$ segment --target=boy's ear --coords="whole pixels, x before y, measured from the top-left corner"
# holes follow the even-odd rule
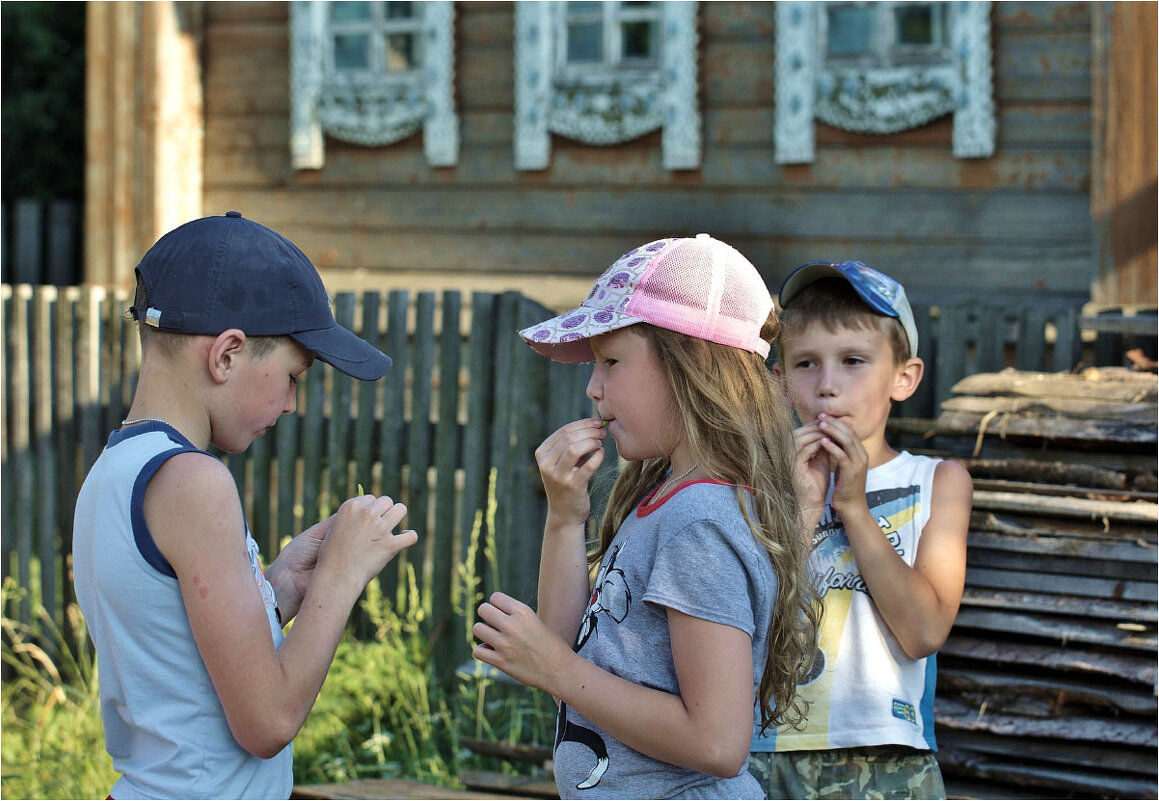
[[[208,369],[213,380],[217,383],[224,383],[233,373],[236,366],[236,358],[243,349],[246,341],[246,334],[239,329],[228,329],[213,338],[207,350],[206,356]]]
[[[912,357],[905,362],[898,372],[893,389],[890,396],[891,400],[898,402],[908,399],[918,388],[924,373],[924,363],[920,358]]]

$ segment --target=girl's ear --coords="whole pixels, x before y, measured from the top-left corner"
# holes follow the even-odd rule
[[[920,383],[924,373],[924,363],[920,358],[912,357],[905,362],[898,371],[893,390],[890,396],[891,400],[899,402],[906,400],[915,392]]]
[[[237,364],[237,358],[245,346],[246,336],[244,332],[239,329],[229,329],[214,337],[206,352],[207,365],[211,378],[217,383],[224,383],[234,374]]]

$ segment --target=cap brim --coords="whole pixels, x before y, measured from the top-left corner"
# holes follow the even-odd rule
[[[779,304],[783,309],[798,294],[809,285],[823,278],[831,277],[846,278],[843,272],[834,265],[826,262],[815,262],[802,265],[794,270],[783,282],[777,296]]]
[[[393,361],[387,355],[341,325],[336,324],[328,328],[294,333],[291,337],[325,363],[358,380],[373,381],[381,379],[389,370]]]
[[[595,361],[595,357],[590,344],[590,338],[645,321],[635,316],[609,310],[581,306],[541,323],[522,330],[518,333],[525,342],[540,354],[554,361],[565,363],[582,363]]]
[[[783,310],[797,294],[818,280],[829,277],[837,277],[846,281],[869,306],[877,312],[888,317],[899,318],[899,312],[891,307],[887,301],[874,293],[867,290],[862,281],[856,280],[839,265],[820,262],[804,264],[795,270],[784,281],[778,294],[778,300]]]

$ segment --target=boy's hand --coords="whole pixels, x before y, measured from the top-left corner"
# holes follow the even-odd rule
[[[414,530],[405,530],[397,534],[392,531],[406,515],[407,507],[386,496],[363,495],[346,500],[333,517],[328,530],[320,544],[317,568],[338,571],[342,576],[357,576],[363,588],[399,552],[417,542],[418,536]]]
[[[794,439],[796,451],[796,472],[795,481],[803,509],[809,511],[819,507],[824,503],[829,484],[831,468],[829,454],[823,448],[821,443],[825,436],[815,422],[794,429]]]
[[[849,425],[841,420],[822,413],[815,424],[822,435],[820,445],[829,455],[835,478],[832,506],[844,517],[845,512],[859,506],[866,507],[866,482],[868,467],[868,454],[858,436]]]
[[[287,621],[296,615],[313,575],[321,546],[331,529],[336,516],[332,515],[299,534],[284,547],[266,574],[272,585],[278,580],[274,587],[282,620]]]
[[[601,443],[608,433],[599,418],[586,418],[565,425],[549,436],[535,451],[535,456],[547,495],[549,516],[564,525],[584,525],[590,513],[590,497],[588,493],[588,483],[603,461],[605,452]]]

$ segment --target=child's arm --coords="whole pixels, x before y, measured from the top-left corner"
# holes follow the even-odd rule
[[[589,482],[605,457],[602,442],[607,433],[599,419],[589,418],[567,424],[548,437],[536,450],[535,455],[547,496],[548,506],[539,571],[538,614],[551,630],[568,643],[574,642],[590,595],[587,562],[586,525],[590,512]]]
[[[944,644],[956,617],[964,589],[966,562],[966,545],[972,501],[972,481],[967,471],[957,462],[943,461],[936,467],[930,502],[931,515],[923,530],[913,568],[906,564],[893,548],[870,513],[865,498],[866,453],[852,429],[839,420],[829,419],[820,426],[831,438],[826,447],[838,468],[832,503],[840,515],[861,574],[878,610],[907,655],[917,660],[935,652]]]
[[[484,643],[474,649],[474,657],[495,666],[519,681],[550,693],[630,747],[656,759],[716,776],[731,777],[739,774],[751,744],[753,712],[751,638],[741,630],[667,609],[673,655],[680,691],[678,696],[638,685],[610,673],[572,651],[568,643],[553,634],[526,604],[497,592],[480,607],[474,634]]]
[[[192,632],[226,715],[233,736],[244,749],[264,759],[275,755],[296,736],[322,685],[351,610],[366,585],[394,555],[417,540],[415,532],[392,533],[407,511],[387,498],[359,497],[344,503],[329,526],[298,611],[296,623],[278,649],[274,649],[268,621],[246,553],[241,503],[231,475],[222,462],[202,454],[188,453],[172,457],[157,473],[145,491],[145,517],[158,547],[177,574]]]

